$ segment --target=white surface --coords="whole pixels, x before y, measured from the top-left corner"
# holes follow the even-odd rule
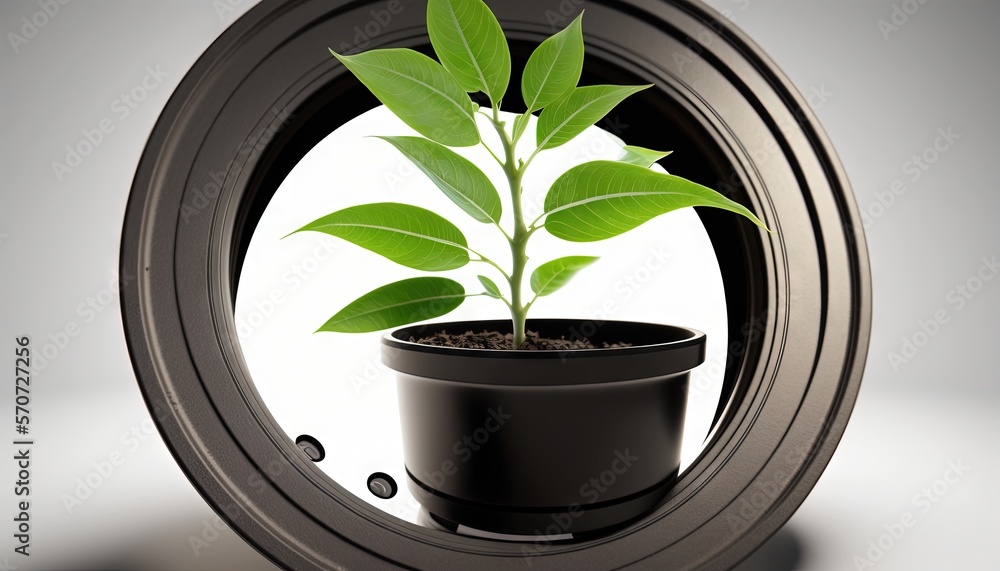
[[[888,571],[963,569],[988,571],[1000,568],[1000,554],[993,547],[998,529],[995,510],[1000,504],[1000,491],[996,479],[1000,466],[995,439],[1000,432],[999,401],[958,394],[942,396],[933,392],[886,390],[878,386],[880,378],[872,376],[865,385],[841,445],[812,493],[780,533],[795,538],[803,557],[791,568],[805,570],[878,569]],[[889,548],[873,550],[869,541]],[[913,524],[900,528],[900,522]]]

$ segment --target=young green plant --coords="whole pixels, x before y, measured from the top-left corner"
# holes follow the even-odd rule
[[[537,298],[557,292],[578,272],[598,260],[591,256],[566,256],[538,265],[528,279],[533,296],[526,301],[523,290],[530,237],[540,229],[569,242],[592,242],[617,236],[667,212],[690,206],[714,207],[737,213],[764,227],[751,211],[703,185],[648,168],[669,153],[626,145],[619,161],[596,160],[567,169],[549,188],[540,217],[526,221],[522,205],[522,179],[538,154],[565,144],[601,119],[627,97],[651,86],[579,85],[584,59],[582,13],[569,25],[540,44],[525,63],[520,92],[526,109],[509,124],[501,120],[500,110],[511,76],[510,50],[499,22],[483,0],[428,0],[427,29],[437,61],[411,49],[376,49],[354,55],[332,54],[391,111],[421,136],[387,136],[379,137],[405,156],[463,211],[478,222],[495,226],[509,244],[512,262],[508,269],[470,247],[460,229],[442,216],[420,207],[398,203],[381,203],[351,206],[315,220],[295,232],[317,231],[344,239],[409,268],[430,272],[454,270],[472,262],[488,265],[502,278],[503,288],[487,275],[477,276],[485,291],[469,294],[460,282],[437,276],[416,277],[384,285],[356,299],[328,320],[318,331],[365,332],[382,330],[444,315],[458,307],[469,296],[488,296],[506,304],[511,317],[515,349],[524,342],[526,316]],[[483,145],[505,173],[514,227],[501,226],[503,202],[495,186],[477,165],[448,148]],[[537,112],[536,148],[526,159],[517,159],[518,144],[526,133],[530,116]],[[475,118],[482,115],[500,140],[500,148],[494,151],[482,138]],[[479,91],[489,99],[490,109],[480,109],[468,95]]]

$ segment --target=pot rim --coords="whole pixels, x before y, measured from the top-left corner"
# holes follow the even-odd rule
[[[468,328],[490,327],[504,331],[509,328],[510,320],[472,320],[409,326],[382,335],[381,357],[384,364],[398,373],[472,385],[502,385],[522,387],[544,387],[605,384],[650,379],[663,379],[685,375],[705,361],[706,335],[700,331],[682,327],[638,322],[606,321],[601,323],[599,329],[605,336],[624,331],[632,331],[636,339],[664,337],[668,340],[627,347],[563,350],[521,350],[461,348],[427,345],[407,340],[413,330],[443,327],[464,330]],[[589,321],[541,318],[528,320],[527,326],[543,331],[570,331],[569,327]]]
[[[471,328],[476,329],[480,327],[489,328],[491,324],[510,323],[510,320],[495,319],[441,322],[432,322],[424,324],[409,325],[386,332],[382,337],[382,345],[400,349],[446,355],[450,354],[467,356],[527,358],[556,358],[563,359],[582,358],[606,355],[612,353],[616,355],[628,355],[685,348],[704,344],[707,337],[705,333],[691,327],[645,322],[612,320],[602,321],[600,327],[611,326],[621,328],[632,326],[683,334],[680,339],[653,343],[645,343],[624,347],[605,347],[581,349],[516,350],[506,349],[468,348],[423,344],[398,337],[405,331],[416,329],[424,331],[446,328],[465,329],[464,324],[483,324]],[[577,324],[595,321],[590,319],[550,318],[527,319],[526,330],[531,325],[541,322]]]

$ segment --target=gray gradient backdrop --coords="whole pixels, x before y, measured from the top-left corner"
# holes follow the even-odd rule
[[[1000,119],[997,110],[1000,3],[980,0],[876,0],[872,1],[710,0],[762,46],[809,99],[847,168],[860,207],[867,213],[875,301],[872,343],[864,384],[850,426],[827,472],[798,512],[743,568],[776,570],[903,569],[1000,569],[1000,554],[993,550],[1000,500],[996,434],[1000,434],[998,363],[1000,342],[1000,270],[982,260],[1000,259],[1000,194],[995,183]],[[8,459],[0,468],[0,569],[270,569],[270,564],[219,523],[180,472],[148,420],[127,358],[114,283],[122,220],[128,190],[143,144],[172,90],[204,49],[253,1],[95,2],[76,1],[43,18],[43,1],[8,1],[0,5],[0,89],[2,189],[0,195],[0,343],[12,348],[15,335],[31,334],[36,352],[50,345],[44,365],[34,374],[33,393],[32,556],[13,554],[13,469]],[[73,171],[57,176],[50,165],[103,121],[107,134]],[[8,436],[13,394],[8,372],[0,385],[0,433]],[[119,97],[134,89],[144,99],[131,107]],[[905,5],[912,14],[896,13],[896,30],[879,27]],[[921,168],[911,158],[925,153],[929,159]],[[33,31],[22,18],[45,23]],[[67,506],[66,497],[85,498]],[[108,471],[107,459],[120,460]]]

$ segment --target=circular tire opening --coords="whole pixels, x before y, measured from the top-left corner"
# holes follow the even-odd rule
[[[275,190],[304,155],[328,134],[378,103],[326,53],[327,46],[342,50],[384,5],[377,2],[291,3],[263,2],[238,21],[199,59],[168,103],[142,157],[129,200],[122,246],[121,274],[141,276],[123,290],[123,315],[130,351],[143,394],[167,444],[194,485],[242,536],[279,564],[291,568],[504,568],[523,558],[544,569],[633,568],[728,568],[746,556],[787,520],[817,480],[841,436],[858,389],[869,334],[870,292],[867,259],[856,211],[843,171],[803,101],[754,45],[699,4],[637,1],[587,3],[587,60],[582,83],[652,83],[656,86],[617,110],[630,144],[684,150],[685,161],[670,165],[670,171],[714,187],[755,211],[778,234],[765,236],[721,213],[698,212],[716,254],[725,289],[728,339],[720,402],[707,444],[660,506],[645,518],[602,536],[568,543],[538,539],[503,543],[388,518],[328,477],[271,416],[252,379],[240,347],[233,307],[250,239]],[[515,78],[533,46],[576,13],[561,14],[559,5],[517,0],[492,6],[511,39]],[[394,16],[362,49],[391,46],[428,50],[422,9],[407,8]]]
[[[375,135],[410,134],[410,129],[381,105],[339,126],[301,157],[272,195],[250,237],[239,273],[234,316],[241,352],[258,394],[272,416],[286,434],[309,432],[337,451],[337,460],[320,466],[329,477],[361,499],[392,516],[417,524],[429,523],[419,503],[406,488],[389,504],[365,488],[365,476],[376,469],[406,481],[396,375],[378,358],[382,332],[363,334],[313,333],[340,306],[385,283],[412,276],[414,272],[333,237],[312,233],[287,236],[289,232],[324,214],[358,204],[397,201],[420,206],[449,217],[478,250],[500,261],[508,245],[493,227],[469,220],[419,170]],[[542,261],[575,252],[601,257],[594,270],[538,305],[531,315],[585,319],[580,335],[591,335],[611,320],[679,324],[707,333],[706,363],[693,372],[687,399],[680,470],[686,469],[703,449],[722,395],[729,341],[725,286],[710,236],[693,209],[679,211],[605,243],[576,245],[538,234],[529,255]],[[621,115],[615,114],[562,147],[539,156],[525,185],[524,202],[538,213],[547,187],[567,166],[598,159],[618,159],[624,142],[612,130],[627,135]],[[437,323],[459,319],[484,321],[503,317],[505,309],[498,300],[471,299]],[[487,169],[502,187],[485,148],[477,147],[457,151]],[[488,269],[466,267],[446,275],[462,280],[469,293],[481,288],[474,275]],[[464,455],[449,459],[462,466]]]

